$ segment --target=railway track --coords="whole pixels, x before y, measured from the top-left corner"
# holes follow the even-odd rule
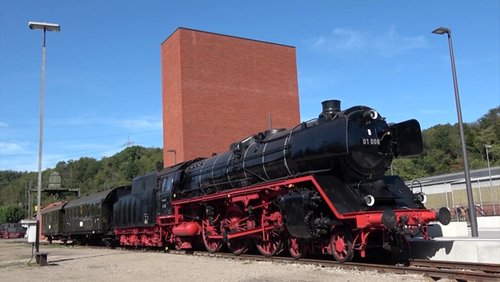
[[[328,268],[328,267],[362,271],[376,271],[380,273],[412,274],[423,275],[431,278],[435,280],[444,279],[450,279],[460,281],[500,281],[500,264],[477,263],[445,261],[414,259],[410,260],[406,265],[398,265],[369,263],[353,262],[339,263],[333,260],[304,258],[297,260],[290,257],[278,255],[279,256],[266,257],[254,254],[244,254],[237,256],[231,253],[218,252],[216,253],[211,253],[204,251],[187,251],[170,249],[164,252],[169,254],[201,256],[236,260],[257,261],[265,261],[277,263],[311,265]],[[92,248],[98,246],[87,246]],[[155,249],[157,252],[161,249]],[[135,249],[138,251],[142,249]]]
[[[464,262],[442,261],[436,261],[415,259],[410,261],[410,268],[423,270],[427,275],[433,278],[441,278],[443,274],[448,275],[445,277],[457,280],[490,281],[500,281],[500,264],[494,264],[476,263]]]
[[[332,267],[352,270],[367,271],[376,271],[380,273],[413,274],[423,275],[431,278],[435,280],[444,279],[451,279],[459,281],[500,281],[500,264],[471,263],[461,262],[419,260],[415,259],[410,261],[409,265],[391,265],[355,262],[341,263],[332,260],[316,259],[304,259],[296,260],[292,258],[283,256],[265,257],[260,255],[244,254],[239,256],[229,253],[211,253],[200,251],[183,251],[171,250],[166,252],[171,254],[204,256],[237,260],[268,261],[279,263],[290,263],[312,265],[323,267]]]

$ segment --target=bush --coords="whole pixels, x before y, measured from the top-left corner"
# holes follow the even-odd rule
[[[20,221],[22,219],[24,214],[22,209],[14,205],[12,205],[8,206],[0,207],[0,224],[9,223],[16,223]]]

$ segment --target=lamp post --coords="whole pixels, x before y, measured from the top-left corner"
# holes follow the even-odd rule
[[[167,152],[172,152],[174,155],[174,165],[177,164],[176,157],[176,150],[174,149],[169,149],[165,152],[169,153]]]
[[[451,34],[451,29],[443,27],[440,27],[435,30],[431,32],[439,35],[447,34],[448,38],[450,56],[454,88],[455,97],[458,120],[462,149],[464,164],[465,177],[467,197],[468,197],[468,204],[472,237],[478,237],[478,233],[476,213],[473,197],[473,195],[470,177],[469,166],[464,134],[463,124],[462,117],[459,94],[457,78],[455,64],[452,41]]]
[[[45,84],[45,73],[46,51],[46,31],[60,31],[60,26],[59,24],[40,22],[29,22],[29,28],[33,30],[39,29],[43,31],[42,56],[41,83],[40,110],[39,144],[38,165],[38,174],[37,197],[37,207],[36,230],[36,240],[35,242],[36,252],[39,253],[39,245],[41,209],[41,198],[42,176],[42,156],[43,134],[43,126],[44,106]]]
[[[489,156],[489,149],[493,148],[492,147],[491,145],[484,145],[486,150],[486,154],[488,170],[489,174],[490,188],[492,185],[492,181],[491,172]]]
[[[491,170],[489,156],[489,149],[493,148],[492,147],[491,145],[484,145],[486,150],[486,154],[488,170],[489,175],[490,189],[492,189],[492,183]],[[494,213],[496,216],[496,203],[493,204]]]

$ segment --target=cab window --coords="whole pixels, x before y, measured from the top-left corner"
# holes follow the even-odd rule
[[[164,192],[170,193],[172,191],[173,181],[173,177],[166,177],[168,178],[163,178],[162,183],[161,191]]]

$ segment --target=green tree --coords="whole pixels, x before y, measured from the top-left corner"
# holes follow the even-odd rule
[[[402,159],[398,159],[394,160],[392,165],[394,174],[399,176],[404,180],[410,180],[424,177],[427,175],[425,170],[418,165],[415,165],[415,159],[403,158]]]
[[[0,207],[0,224],[7,223],[14,223],[18,222],[23,218],[24,214],[23,210],[19,207],[14,205],[10,205],[8,206]]]
[[[424,143],[424,152],[422,156],[404,161],[396,160],[393,165],[395,168],[400,167],[397,173],[401,173],[406,180],[417,178],[423,172],[424,176],[428,176],[460,171],[464,168],[458,124],[453,125],[448,124],[444,125],[437,125],[423,131],[422,135]],[[469,161],[469,166],[473,169],[483,168],[487,166],[485,145],[490,145],[489,154],[490,162],[491,166],[500,165],[500,106],[490,110],[476,122],[468,124],[464,124],[464,132]]]

